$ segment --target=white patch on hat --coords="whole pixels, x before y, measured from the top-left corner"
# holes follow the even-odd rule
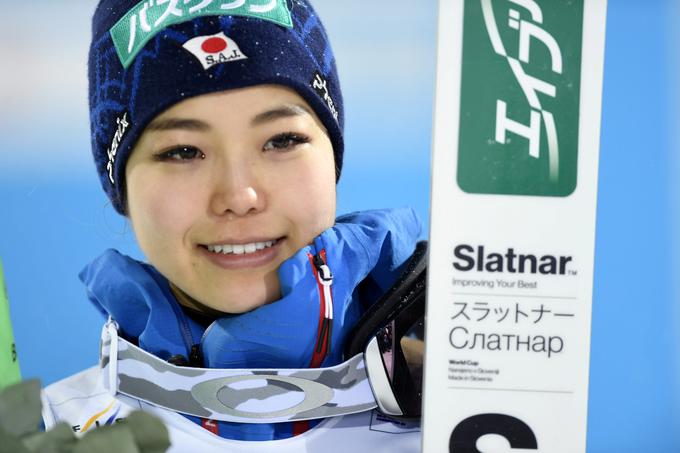
[[[241,52],[238,45],[235,41],[228,37],[222,32],[213,35],[199,36],[186,41],[182,46],[198,59],[206,70],[217,64],[240,60],[249,58]]]

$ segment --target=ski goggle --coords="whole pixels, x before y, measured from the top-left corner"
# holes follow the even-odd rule
[[[351,357],[362,350],[369,380],[379,410],[386,415],[397,417],[417,418],[421,416],[425,321],[427,243],[423,240],[418,245],[400,278],[393,286],[364,316],[350,336],[353,340],[346,346],[345,357]],[[369,338],[368,342],[360,340]]]
[[[185,367],[166,362],[118,336],[118,325],[110,319],[102,331],[100,366],[102,370],[104,385],[112,395],[121,395],[138,399],[179,413],[228,422],[273,423],[324,418],[361,412],[377,408],[386,415],[394,417],[418,418],[421,414],[426,268],[426,242],[420,242],[397,282],[362,318],[350,336],[351,340],[345,350],[346,361],[334,367],[295,369],[226,369]]]

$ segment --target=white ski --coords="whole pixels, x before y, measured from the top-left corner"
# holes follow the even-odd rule
[[[436,103],[434,124],[431,221],[426,340],[423,434],[423,452],[486,453],[529,451],[549,453],[585,453],[596,202],[606,7],[606,0],[439,0],[439,10]]]

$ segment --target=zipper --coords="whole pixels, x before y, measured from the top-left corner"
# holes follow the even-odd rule
[[[171,305],[177,317],[181,334],[187,351],[188,361],[186,356],[179,354],[172,356],[167,360],[174,365],[182,366],[197,367],[203,368],[205,364],[201,349],[201,343],[195,343],[194,338],[185,313],[182,309],[178,301]],[[212,433],[219,436],[219,422],[206,418],[201,418],[201,426]],[[175,300],[178,298],[170,291]],[[205,335],[204,331],[201,341]],[[208,327],[212,327],[213,323]]]
[[[175,304],[171,304],[174,311],[177,317],[181,334],[184,342],[187,353],[187,356],[183,356],[179,354],[172,356],[168,361],[176,365],[195,367],[204,367],[204,362],[200,347],[200,343],[196,343],[193,336],[185,314],[179,304],[179,303]]]
[[[329,354],[331,346],[333,315],[333,301],[331,288],[333,283],[333,275],[327,264],[325,249],[322,249],[317,255],[307,254],[310,261],[314,275],[317,281],[317,285],[319,293],[320,309],[319,320],[317,330],[317,337],[309,368],[318,368]]]
[[[332,332],[333,308],[333,303],[331,287],[333,282],[333,275],[326,262],[326,253],[324,248],[317,255],[307,254],[316,280],[319,293],[320,309],[316,343],[312,354],[312,358],[309,365],[310,368],[316,368],[320,367],[330,351]],[[304,421],[294,421],[292,427],[293,436],[297,436],[308,431],[311,428],[309,420]]]

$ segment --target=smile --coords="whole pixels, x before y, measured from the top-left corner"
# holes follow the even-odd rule
[[[277,243],[277,240],[272,240],[268,241],[248,243],[244,244],[233,244],[211,245],[204,246],[212,253],[218,253],[226,255],[238,255],[254,253],[261,250],[271,247]]]

